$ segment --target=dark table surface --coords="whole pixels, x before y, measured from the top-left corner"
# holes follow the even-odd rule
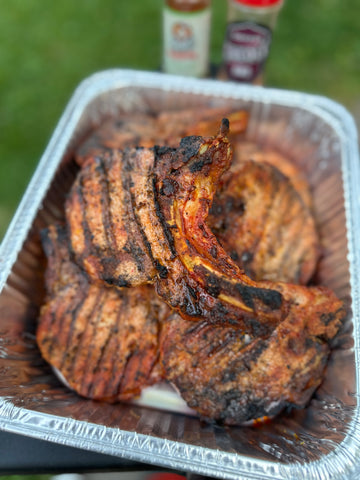
[[[84,472],[99,471],[136,471],[151,470],[155,467],[109,455],[107,455],[88,451],[16,434],[0,431],[0,475],[27,474],[56,473]]]

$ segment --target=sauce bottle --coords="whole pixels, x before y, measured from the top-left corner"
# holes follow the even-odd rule
[[[278,14],[283,4],[283,0],[228,0],[227,17],[227,25],[223,49],[223,65],[219,76],[225,78],[235,81],[261,84],[263,71],[268,57],[272,38],[272,33],[275,27]]]
[[[210,36],[211,14],[211,0],[165,0],[163,11],[163,71],[167,73],[197,77],[203,77],[208,74],[209,66],[209,52]]]

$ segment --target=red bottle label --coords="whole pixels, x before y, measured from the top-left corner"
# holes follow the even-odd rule
[[[236,22],[228,24],[223,49],[223,58],[226,71],[228,77],[233,80],[245,82],[251,82],[259,75],[263,68],[269,53],[272,35],[271,30],[267,27],[249,22]]]

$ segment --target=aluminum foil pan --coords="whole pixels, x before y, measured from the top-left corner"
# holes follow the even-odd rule
[[[96,74],[80,84],[65,110],[28,187],[0,248],[0,428],[7,431],[151,464],[220,478],[263,479],[360,479],[359,369],[360,281],[360,175],[356,128],[351,117],[343,107],[326,98],[299,93],[206,80],[187,79],[159,74],[124,70],[111,70]],[[83,399],[66,388],[40,356],[34,336],[38,313],[44,295],[43,280],[45,261],[39,240],[39,230],[54,220],[62,219],[64,199],[76,173],[72,159],[74,149],[84,137],[106,117],[113,117],[122,112],[154,112],[184,108],[222,105],[249,109],[251,119],[245,137],[262,145],[269,145],[291,157],[305,172],[313,189],[315,214],[324,249],[317,275],[318,282],[332,288],[346,303],[349,312],[347,322],[332,354],[323,383],[307,408],[283,413],[270,423],[252,427],[224,427],[201,423],[197,417],[177,412],[131,404],[110,405]]]

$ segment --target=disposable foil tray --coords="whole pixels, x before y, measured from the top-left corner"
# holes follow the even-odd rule
[[[360,479],[359,367],[360,291],[359,239],[360,235],[360,177],[356,127],[351,117],[343,107],[326,98],[301,93],[206,80],[187,79],[155,73],[121,70],[111,70],[95,74],[81,83],[68,104],[41,159],[5,236],[0,251],[0,424],[2,430],[154,465],[221,478],[262,479]],[[104,119],[126,112],[155,112],[205,106],[223,106],[248,109],[250,116],[246,139],[277,150],[291,158],[305,173],[313,190],[315,216],[324,252],[318,268],[316,281],[331,288],[345,301],[348,317],[331,356],[323,382],[306,408],[284,412],[270,422],[256,426],[226,427],[201,422],[197,417],[174,411],[131,404],[110,405],[81,398],[66,388],[40,356],[34,336],[40,306],[44,297],[44,277],[45,260],[39,239],[39,231],[47,225],[64,218],[64,200],[76,173],[72,159],[74,150],[81,140]]]

